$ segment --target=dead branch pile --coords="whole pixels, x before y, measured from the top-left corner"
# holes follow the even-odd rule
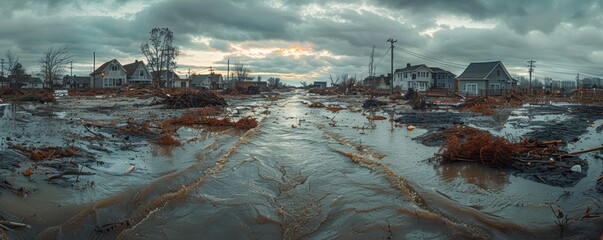
[[[209,107],[219,106],[222,107],[227,106],[226,100],[222,97],[213,92],[209,91],[201,91],[199,92],[188,92],[180,94],[171,95],[167,95],[167,97],[162,103],[166,105],[167,108],[177,109],[186,108]]]
[[[342,107],[337,105],[331,105],[326,108],[328,111],[336,113],[340,111],[346,109]]]
[[[16,88],[4,87],[2,88],[0,88],[0,96],[20,96],[25,95],[25,93]]]
[[[29,157],[30,159],[38,161],[51,159],[56,158],[60,158],[76,156],[80,150],[80,149],[72,145],[65,148],[61,147],[48,147],[50,146],[35,148],[28,148],[24,146],[15,144],[8,142],[7,145],[15,150],[20,153]]]
[[[33,92],[29,92],[25,94],[12,99],[12,101],[27,101],[45,103],[50,102],[54,102],[55,100],[54,96],[53,95],[50,91],[35,91]]]
[[[124,135],[145,136],[149,136],[154,134],[154,133],[150,128],[151,126],[149,122],[142,122],[134,121],[136,120],[130,118],[125,125],[118,127],[115,128],[116,133]]]
[[[254,128],[258,126],[257,120],[249,116],[242,118],[235,122],[229,117],[218,118],[217,116],[219,112],[210,108],[206,108],[198,111],[189,111],[185,112],[182,116],[168,119],[159,124],[159,128],[165,128],[171,126],[186,126],[203,125],[221,127],[234,127],[240,129],[249,129]]]
[[[179,146],[181,145],[180,141],[172,137],[172,135],[168,132],[164,132],[161,137],[161,138],[154,142],[156,143],[156,144],[164,146]]]
[[[492,136],[489,132],[483,131],[474,131],[464,130],[464,133],[469,133],[472,135],[460,137],[454,134],[448,138],[445,150],[441,155],[443,163],[459,161],[472,162],[479,162],[485,165],[499,167],[517,167],[515,163],[527,163],[532,160],[548,160],[552,157],[562,155],[563,153],[556,144],[546,144],[535,140],[523,139],[519,142],[511,142],[504,138]]]
[[[423,144],[427,146],[440,146],[445,143],[446,143],[449,138],[455,137],[461,140],[466,140],[467,137],[474,135],[482,131],[475,128],[459,125],[455,125],[455,126],[447,128],[443,130],[439,131],[435,131],[423,136],[413,139],[414,140],[419,140]]]
[[[308,106],[311,108],[325,108],[325,105],[321,102],[315,102],[313,103],[312,103]]]
[[[427,98],[427,97],[421,94],[415,94],[416,97],[413,98],[409,100],[409,104],[411,105],[413,109],[418,110],[423,110],[431,107],[432,105],[432,104]]]
[[[367,118],[370,120],[386,120],[387,118],[383,116],[377,115],[373,115],[375,116],[368,116]]]
[[[386,102],[382,101],[372,98],[371,99],[367,99],[363,104],[362,107],[366,109],[369,108],[373,108],[389,104]]]
[[[481,113],[487,115],[492,115],[496,113],[495,109],[499,108],[512,107],[518,107],[523,105],[525,101],[522,97],[516,94],[511,94],[504,97],[479,97],[472,99],[468,100],[464,103],[459,106],[460,110],[464,111],[468,111],[477,113]]]

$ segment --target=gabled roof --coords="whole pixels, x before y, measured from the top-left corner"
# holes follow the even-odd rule
[[[419,64],[421,65],[416,65],[408,66],[405,68],[401,69],[397,69],[396,68],[395,73],[402,72],[406,72],[415,71],[422,67],[424,67],[430,71],[431,72],[432,70],[424,64]]]
[[[107,62],[106,62],[98,68],[93,72],[89,75],[93,75],[100,74],[102,73],[104,69],[106,69],[108,65],[114,62],[115,62],[119,65],[122,66],[122,70],[123,68],[123,67],[119,61],[115,59],[112,60]],[[125,69],[124,70],[125,72]]]
[[[464,79],[484,79],[488,77],[488,76],[499,64],[502,65],[506,73],[506,70],[503,65],[501,61],[496,61],[492,62],[485,62],[471,63],[465,70],[462,74],[458,76],[459,79],[463,78]]]
[[[180,79],[180,78],[174,71],[170,71],[172,78],[173,79]],[[168,70],[160,70],[162,71],[158,71],[160,77],[163,78],[163,77],[167,71]],[[154,72],[150,73],[154,75],[157,72]]]
[[[123,65],[123,67],[126,71],[127,75],[127,78],[132,78],[132,77],[135,73],[135,72],[139,67],[140,65],[144,65],[144,62],[142,61],[137,61],[137,59],[134,63],[130,63],[130,64]]]

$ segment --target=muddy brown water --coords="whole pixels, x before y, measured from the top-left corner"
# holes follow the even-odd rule
[[[73,188],[46,183],[42,176],[25,179],[16,169],[13,173],[2,170],[3,178],[17,185],[34,189],[26,198],[18,197],[3,189],[0,195],[0,215],[29,224],[31,228],[7,232],[11,238],[35,239],[320,239],[595,239],[603,234],[603,218],[578,219],[589,205],[592,212],[601,211],[603,195],[597,192],[595,183],[603,168],[602,161],[593,157],[596,153],[585,154],[583,158],[589,163],[587,176],[574,186],[567,188],[554,187],[474,164],[454,164],[441,166],[428,161],[438,151],[439,147],[427,147],[412,139],[428,131],[420,128],[410,132],[387,121],[370,121],[361,113],[346,110],[336,113],[306,107],[307,101],[322,101],[328,104],[361,106],[362,100],[353,98],[340,99],[311,96],[300,91],[288,94],[283,99],[272,102],[261,99],[231,100],[232,111],[244,114],[253,114],[260,119],[260,127],[246,132],[234,130],[208,131],[185,128],[179,129],[178,136],[187,142],[181,147],[165,149],[149,144],[143,145],[136,150],[97,155],[106,165],[97,167],[95,176],[82,176]],[[602,135],[594,130],[602,121],[596,120],[579,141],[568,146],[569,151],[602,143]],[[9,120],[11,113],[5,109],[2,123],[2,138],[18,133],[19,126],[29,126],[28,122]],[[567,226],[561,232],[550,205],[561,208],[569,217]],[[62,126],[59,122],[84,116],[68,111],[56,115],[57,128],[78,129],[70,125]],[[511,132],[520,135],[523,131],[512,124],[504,128],[491,131],[500,134]],[[251,113],[252,106],[268,106],[270,114]],[[122,173],[131,164],[136,164],[135,170],[129,174]],[[103,112],[94,117],[100,118],[109,113]],[[514,116],[521,118],[521,111]]]

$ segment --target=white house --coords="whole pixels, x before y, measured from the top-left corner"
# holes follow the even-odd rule
[[[401,69],[397,69],[394,73],[394,87],[398,87],[403,90],[407,90],[411,88],[420,91],[425,91],[429,89],[434,85],[433,76],[432,77],[433,71],[424,64],[411,66],[409,62],[405,68]]]
[[[213,74],[196,75],[192,75],[191,77],[192,83],[191,81],[191,86],[195,88],[210,89],[219,89],[223,88],[224,84],[224,82],[223,78],[221,74],[217,74],[211,73]]]
[[[136,62],[128,64],[122,66],[126,70],[127,74],[127,83],[131,85],[151,85],[153,80],[152,76],[143,61],[134,60]]]
[[[105,63],[98,68],[92,73],[90,75],[90,80],[92,88],[116,88],[120,87],[126,83],[127,77],[127,72],[121,64],[115,59],[114,59]]]
[[[183,88],[187,88],[190,87],[191,80],[189,79],[185,79],[181,78],[172,70],[168,71],[164,70],[160,70],[159,73],[160,78],[162,87]],[[155,75],[156,71],[151,74]],[[166,80],[167,78],[167,82],[166,84]]]

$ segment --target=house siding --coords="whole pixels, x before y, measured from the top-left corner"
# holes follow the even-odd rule
[[[136,70],[132,76],[132,78],[128,79],[128,84],[138,85],[141,84],[152,84],[152,77],[148,70],[144,64],[139,64],[138,68]],[[144,75],[140,76],[140,75],[140,71],[142,71]]]
[[[474,96],[479,96],[483,90],[486,90],[486,86],[489,82],[485,80],[459,80],[459,87],[458,91],[463,95]],[[472,92],[468,91],[467,86],[467,84],[476,84],[477,86],[477,92]]]
[[[501,90],[509,90],[511,87],[511,80],[509,76],[506,73],[502,66],[499,64],[489,75],[487,78],[488,80],[488,86],[490,86],[490,84],[499,84]],[[498,74],[500,71],[500,75]]]
[[[433,78],[433,74],[431,70],[424,66],[421,66],[415,70],[409,71],[398,72],[394,74],[394,87],[398,87],[403,90],[407,90],[413,86],[413,84],[418,83],[425,84],[426,88],[420,90],[427,90],[434,85]],[[417,77],[413,79],[413,73]],[[405,76],[406,73],[406,78]]]

